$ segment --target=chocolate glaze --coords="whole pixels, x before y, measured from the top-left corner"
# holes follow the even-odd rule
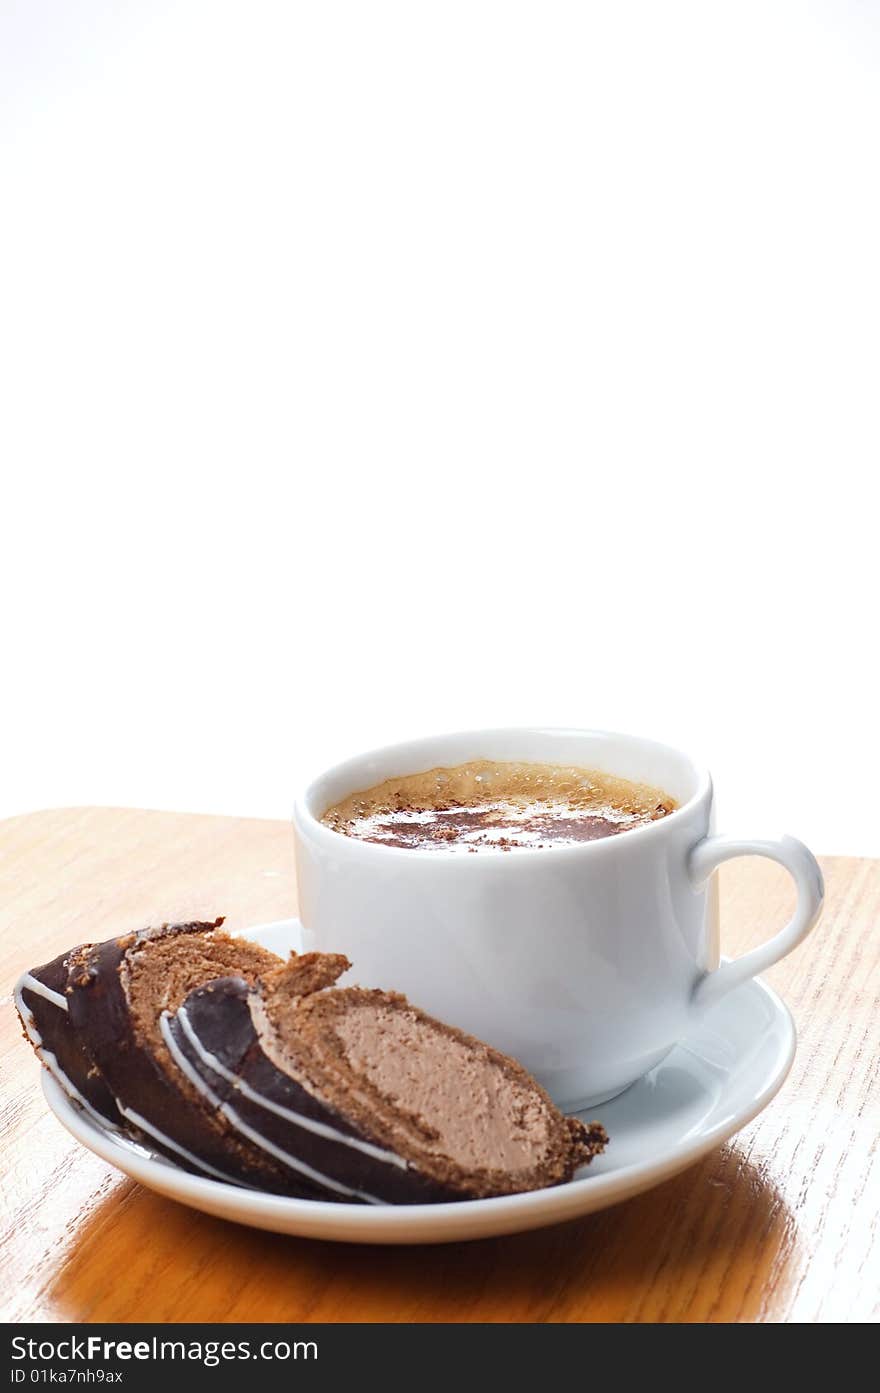
[[[89,947],[75,963],[68,990],[71,1024],[81,1035],[131,1129],[142,1132],[146,1144],[188,1170],[281,1193],[295,1193],[314,1199],[316,1191],[242,1139],[231,1137],[222,1119],[191,1090],[182,1075],[166,1072],[149,1047],[142,1045],[135,1033],[121,972],[126,955],[145,941],[159,936],[205,933],[223,923],[221,918],[214,922],[167,925]]]
[[[84,1040],[72,1027],[68,1010],[42,994],[27,982],[32,978],[67,1001],[71,964],[79,950],[71,949],[50,962],[34,968],[20,978],[16,988],[17,1004],[25,1033],[40,1059],[72,1096],[78,1100],[84,1100],[107,1125],[118,1126],[123,1122],[112,1093],[98,1071],[93,1057]],[[34,1036],[34,1030],[39,1038],[39,1044]]]
[[[461,1199],[463,1193],[420,1174],[316,1096],[275,1065],[262,1048],[249,1006],[250,988],[240,978],[219,979],[191,993],[179,1014],[164,1019],[177,1048],[214,1094],[231,1106],[246,1125],[269,1143],[308,1164],[315,1171],[355,1192],[347,1195],[328,1185],[323,1199],[409,1203],[426,1203]],[[321,1136],[254,1099],[253,1094],[340,1134],[339,1139]],[[211,1068],[204,1058],[204,1051],[214,1058],[233,1080]],[[366,1153],[358,1144],[374,1147],[387,1159]]]

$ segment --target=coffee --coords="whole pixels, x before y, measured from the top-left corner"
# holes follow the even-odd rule
[[[397,848],[454,853],[534,850],[577,844],[619,834],[666,816],[677,807],[675,800],[656,788],[595,771],[570,766],[482,760],[449,768],[440,767],[394,779],[354,793],[326,809],[320,820],[326,827],[353,838]]]

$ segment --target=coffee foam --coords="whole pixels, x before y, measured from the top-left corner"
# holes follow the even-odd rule
[[[453,767],[440,767],[386,780],[368,789],[356,791],[324,811],[321,821],[344,835],[396,845],[433,845],[440,849],[515,848],[545,846],[606,835],[664,816],[678,805],[662,790],[597,771],[574,766],[480,760]],[[459,810],[465,825],[467,810],[481,811],[481,826],[452,828]],[[516,841],[500,835],[505,830],[516,831]],[[444,830],[438,829],[435,814],[443,814]],[[405,823],[407,830],[405,841],[398,840]],[[423,837],[417,834],[417,824],[423,824]]]

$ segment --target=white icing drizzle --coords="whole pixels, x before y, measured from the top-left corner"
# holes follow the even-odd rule
[[[31,990],[27,978],[31,975],[26,973],[15,986],[14,993],[14,1000],[28,1037],[40,1060],[71,1099],[77,1103],[103,1129],[114,1132],[119,1130],[116,1124],[101,1113],[85,1098],[61,1068],[56,1054],[44,1047],[42,1037],[37,1029],[34,1016],[24,1001],[22,995],[22,988]]]
[[[136,1112],[123,1106],[117,1098],[116,1102],[121,1114],[129,1120],[135,1127],[151,1136],[158,1142],[174,1151],[206,1173],[226,1183],[241,1185],[240,1181],[214,1167],[173,1140]]]
[[[160,1018],[160,1027],[163,1038],[172,1057],[187,1079],[231,1124],[234,1128],[260,1148],[268,1152],[292,1169],[306,1176],[319,1185],[349,1197],[362,1199],[374,1205],[384,1205],[384,1201],[364,1191],[351,1188],[322,1173],[280,1148],[247,1124],[231,1106],[220,1099],[209,1086],[182,1051],[172,1032],[169,1015],[166,1011]]]
[[[395,1153],[358,1138],[349,1135],[332,1126],[280,1105],[254,1089],[243,1079],[230,1070],[210,1051],[202,1043],[190,1022],[186,1008],[182,1006],[177,1010],[176,1017],[187,1039],[204,1064],[212,1071],[228,1082],[245,1097],[296,1125],[326,1139],[348,1146],[378,1160],[407,1170],[407,1162]]]
[[[63,1011],[68,1012],[68,1002],[62,994],[50,988],[30,973],[25,972],[20,979],[16,990],[26,990],[47,1000]]]

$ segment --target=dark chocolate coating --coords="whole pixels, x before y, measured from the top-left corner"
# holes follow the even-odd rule
[[[359,1140],[387,1150],[379,1139],[357,1128],[335,1108],[314,1095],[275,1065],[262,1048],[248,1005],[251,988],[240,978],[220,978],[191,992],[184,1004],[188,1026],[203,1049],[237,1080],[233,1082],[211,1068],[195,1048],[176,1015],[167,1019],[176,1046],[214,1094],[231,1107],[247,1126],[287,1154],[295,1157],[323,1175],[371,1198],[397,1204],[430,1203],[463,1199],[463,1194],[420,1173],[411,1165],[401,1166],[366,1153],[335,1138],[324,1137],[275,1112],[241,1091],[241,1083],[270,1102]],[[328,1189],[322,1198],[352,1202],[358,1200]]]
[[[21,1000],[33,1018],[33,1025],[41,1039],[41,1046],[35,1046],[38,1056],[49,1051],[56,1059],[58,1069],[72,1086],[109,1125],[123,1125],[112,1093],[98,1071],[94,1060],[84,1041],[72,1026],[68,1012],[24,984],[20,984]],[[71,959],[81,950],[73,948],[46,964],[31,969],[29,974],[60,995],[67,997]]]
[[[209,932],[223,921],[215,923],[193,923],[164,926],[92,946],[74,966],[69,987],[70,1022],[80,1034],[120,1106],[131,1110],[168,1139],[221,1174],[214,1179],[224,1178],[275,1192],[316,1198],[316,1191],[264,1153],[230,1131],[223,1118],[193,1094],[192,1088],[177,1070],[167,1072],[150,1049],[136,1037],[120,972],[127,954],[146,940],[162,936]],[[142,1131],[145,1144],[191,1172],[204,1175],[205,1171],[148,1131]],[[127,1128],[137,1131],[137,1124],[126,1118]]]

